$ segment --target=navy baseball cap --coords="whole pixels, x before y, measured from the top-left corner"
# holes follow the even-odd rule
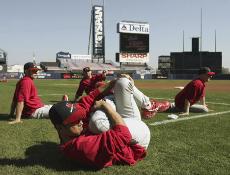
[[[31,62],[29,62],[25,64],[24,67],[24,71],[27,70],[32,70],[37,71],[42,69],[37,68],[35,64]]]
[[[51,108],[49,112],[49,116],[51,121],[54,125],[57,124],[62,124],[67,125],[73,123],[79,123],[80,121],[81,120],[86,117],[86,113],[85,109],[77,107],[76,104],[68,101],[62,101],[55,104],[51,107]]]
[[[210,76],[216,75],[215,74],[215,72],[212,72],[210,68],[208,67],[201,67],[199,70],[198,74],[200,75],[201,74],[206,74]]]

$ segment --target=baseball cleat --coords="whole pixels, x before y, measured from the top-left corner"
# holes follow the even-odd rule
[[[146,109],[142,108],[141,110],[142,116],[143,118],[147,119],[151,118],[155,116],[157,112],[163,112],[167,110],[171,107],[171,103],[167,101],[165,101],[159,102],[153,99],[149,100],[151,101],[151,107],[150,109]]]

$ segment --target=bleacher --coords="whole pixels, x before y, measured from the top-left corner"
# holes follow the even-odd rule
[[[60,68],[57,62],[40,62],[40,67],[46,72],[62,72],[66,71],[66,69],[61,67]]]
[[[110,64],[102,63],[94,63],[90,61],[83,60],[71,59],[59,59],[60,65],[60,67],[65,68],[68,70],[73,71],[80,71],[85,67],[90,67],[91,69],[96,71],[97,70],[110,70],[112,71],[119,70],[119,68],[109,63]]]
[[[92,71],[97,72],[99,72],[103,70],[108,70],[110,75],[122,73],[127,73],[131,75],[134,74],[139,74],[144,77],[145,74],[150,74],[148,75],[156,74],[156,70],[151,68],[146,64],[123,64],[121,67],[114,64],[112,62],[102,63],[91,62],[91,60],[85,59],[79,59],[61,58],[57,58],[56,62],[41,62],[40,65],[42,69],[46,72],[65,72],[63,73],[70,72],[81,72],[84,67],[90,67]]]

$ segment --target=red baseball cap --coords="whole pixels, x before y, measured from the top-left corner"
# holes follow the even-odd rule
[[[37,71],[42,69],[37,68],[35,64],[31,62],[29,62],[25,64],[24,67],[24,71],[29,70]]]
[[[50,110],[49,113],[50,118],[53,124],[62,124],[67,125],[73,123],[79,123],[82,119],[86,118],[86,112],[84,108],[81,108],[76,105],[76,103],[72,103],[67,101],[63,101],[53,105]]]
[[[215,72],[212,72],[210,68],[208,67],[201,67],[199,70],[198,74],[200,75],[201,74],[206,74],[210,76],[216,75],[215,74]]]

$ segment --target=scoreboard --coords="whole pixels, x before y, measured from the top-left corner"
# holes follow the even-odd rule
[[[124,33],[120,33],[120,52],[133,53],[149,53],[149,35],[145,34],[140,34]]]

